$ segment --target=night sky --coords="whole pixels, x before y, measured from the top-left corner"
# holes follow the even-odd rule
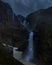
[[[16,15],[20,14],[24,16],[25,16],[32,12],[36,11],[40,9],[44,9],[49,7],[52,6],[52,0],[2,0],[5,2],[9,3],[13,10],[13,11]]]

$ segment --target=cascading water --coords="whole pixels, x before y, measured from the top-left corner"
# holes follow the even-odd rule
[[[29,35],[29,40],[28,38],[29,43],[27,48],[26,51],[26,52],[24,56],[23,60],[28,61],[32,61],[33,59],[33,32],[30,32]]]
[[[25,19],[22,23],[22,21],[20,21],[20,17],[19,20],[21,25],[22,24],[24,27],[25,28],[28,30],[29,34],[28,45],[24,52],[23,52],[21,60],[22,59],[26,61],[31,61],[33,58],[33,33],[28,26],[26,22],[26,17]]]

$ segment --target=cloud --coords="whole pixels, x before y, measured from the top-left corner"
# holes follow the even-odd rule
[[[1,0],[8,3],[9,3],[13,10],[16,15],[20,14],[24,16],[28,15],[30,13],[43,8],[44,9],[49,7],[52,6],[52,1],[50,0]]]

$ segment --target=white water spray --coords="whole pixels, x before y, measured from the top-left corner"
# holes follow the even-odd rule
[[[33,59],[33,32],[30,32],[29,35],[29,43],[27,51],[27,54],[25,55],[25,59],[23,60],[30,61]]]

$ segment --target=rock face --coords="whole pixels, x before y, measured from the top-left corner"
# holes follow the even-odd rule
[[[19,22],[20,26],[18,24],[19,30],[18,28],[17,34],[20,36],[17,36],[17,40],[18,42],[17,46],[19,44],[19,49],[17,50],[21,51],[25,51],[26,47],[27,49],[28,43],[28,32],[26,28],[25,28],[23,24],[25,19],[26,18],[20,15],[17,15],[15,18],[17,19],[15,20]],[[18,18],[16,18],[16,17],[17,17]]]
[[[31,28],[34,33],[34,46],[35,44],[34,48],[35,46],[37,47],[33,49],[36,49],[36,52],[34,50],[34,56],[35,54],[36,53],[36,57],[38,60],[42,60],[40,62],[42,61],[46,63],[46,65],[48,64],[49,65],[51,62],[51,65],[52,65],[52,59],[51,61],[52,57],[52,32],[51,34],[52,30],[52,7],[42,10],[40,10],[36,12],[32,13],[26,17],[27,23],[28,23],[28,27],[30,27],[30,30]],[[51,59],[50,60],[50,58],[51,58]]]
[[[3,39],[4,42],[4,39],[3,39],[5,37],[6,38],[6,33],[8,29],[8,26],[10,28],[9,25],[12,25],[10,23],[13,22],[12,18],[13,19],[13,13],[11,7],[7,3],[6,4],[1,1],[0,1],[0,39]],[[0,41],[1,41],[1,40]]]
[[[33,37],[34,37],[33,41],[34,40],[33,46],[35,47],[33,47],[34,55],[34,60],[33,58],[34,62],[33,60],[34,63],[37,58],[38,62],[40,59],[40,63],[41,61],[44,62],[49,65],[49,64],[52,65],[52,64],[49,63],[52,63],[52,60],[51,61],[50,58],[52,59],[52,11],[52,7],[46,9],[42,9],[38,11],[32,13],[27,16],[26,18],[20,15],[18,15],[16,16],[13,12],[11,8],[7,3],[2,3],[4,2],[0,1],[0,43],[1,43],[5,42],[4,43],[20,48],[17,50],[21,51],[25,51],[26,47],[27,49],[28,43],[28,33],[29,33],[27,29],[28,29],[34,33]],[[25,23],[24,22],[25,20],[26,24],[27,27],[24,27]],[[34,51],[35,50],[37,51]]]
[[[12,8],[9,5],[8,3],[4,3],[2,1],[0,1],[0,43],[1,44],[0,47],[2,46],[2,43],[8,44],[7,45],[12,45],[12,46],[19,47],[19,50],[21,50],[21,45],[24,45],[24,48],[27,42],[28,42],[27,39],[28,38],[28,33],[27,30],[25,29],[24,28],[23,25],[21,25],[19,21],[18,18],[20,18],[21,22],[23,20],[24,17],[20,15],[20,16],[17,17],[15,14],[13,13]],[[8,57],[9,56],[8,53],[10,54],[10,57],[11,57],[12,54],[12,51],[11,54],[10,54],[10,50],[8,48],[3,49],[3,47],[2,48],[0,48],[0,51],[5,51],[5,52],[3,52],[1,53],[1,56],[2,54],[8,55],[8,56],[3,57],[3,59],[5,59],[5,57]],[[16,64],[19,62],[16,62],[16,60],[12,58],[10,58],[13,59],[14,63],[16,62]],[[9,60],[9,58],[6,58],[7,59]],[[2,63],[4,60],[2,60]],[[6,61],[6,63],[9,61]],[[22,50],[25,49],[23,48]],[[7,50],[9,50],[9,52]],[[6,51],[6,54],[5,54]],[[22,17],[22,18],[21,17]],[[6,50],[7,49],[7,50]],[[12,61],[12,60],[11,60]],[[1,61],[0,61],[1,62]],[[22,64],[21,65],[22,65]]]
[[[12,8],[7,3],[4,3],[2,1],[0,1],[0,13],[1,15],[0,15],[0,36],[1,38],[0,39],[3,40],[3,42],[6,42],[8,44],[16,46],[16,45],[19,46],[21,44],[25,43],[28,35],[27,34],[29,33],[27,31],[26,29],[24,29],[23,25],[21,25],[18,19],[20,19],[21,22],[23,22],[24,17],[20,15],[20,16],[17,16],[13,13]],[[17,42],[19,43],[17,44]],[[2,42],[2,41],[1,41]],[[15,44],[16,43],[16,44]]]

